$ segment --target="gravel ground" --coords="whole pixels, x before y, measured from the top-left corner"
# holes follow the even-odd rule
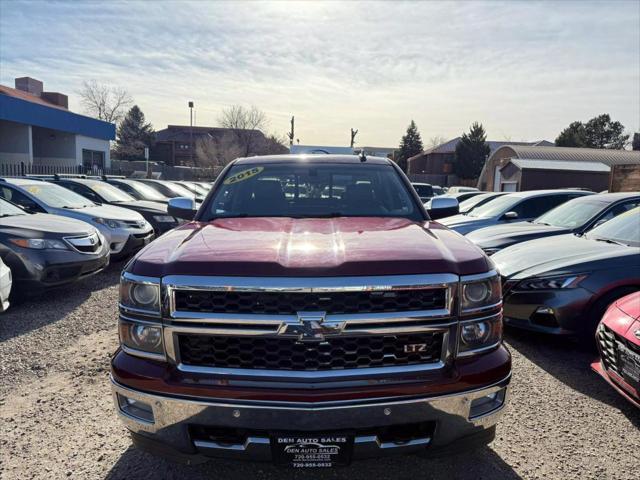
[[[589,478],[637,479],[640,449],[640,413],[624,401],[589,369],[590,356],[567,342],[519,332],[508,332],[506,339],[514,358],[510,405],[499,427],[496,440],[487,448],[464,455],[434,460],[406,456],[355,463],[350,467],[323,472],[296,472],[265,464],[250,464],[227,461],[214,461],[193,467],[172,464],[135,450],[114,412],[108,380],[109,357],[117,345],[116,318],[117,281],[121,264],[115,264],[107,271],[83,282],[13,307],[0,317],[0,479],[195,479],[296,478],[401,479],[556,478],[565,480]]]

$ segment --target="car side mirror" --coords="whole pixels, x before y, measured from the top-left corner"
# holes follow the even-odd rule
[[[504,214],[503,217],[506,220],[513,220],[518,218],[518,213],[514,211],[509,211]]]
[[[425,203],[425,207],[431,219],[435,220],[459,214],[459,203],[456,198],[439,196],[431,198],[428,202]]]
[[[189,197],[177,197],[169,199],[168,207],[168,214],[174,217],[189,220],[193,220],[197,211],[196,203],[194,198]]]

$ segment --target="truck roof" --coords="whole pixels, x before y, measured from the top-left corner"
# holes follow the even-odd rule
[[[361,157],[356,155],[311,154],[286,154],[284,155],[271,155],[247,157],[237,159],[232,163],[241,165],[275,163],[339,163],[352,164],[367,163],[380,165],[381,164],[390,164],[391,160],[381,157],[367,156],[365,162],[361,162]]]

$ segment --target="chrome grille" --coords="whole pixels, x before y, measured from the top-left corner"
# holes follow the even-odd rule
[[[292,338],[265,337],[265,338],[178,334],[178,340],[182,362],[187,365],[193,365],[222,368],[262,369],[308,371],[351,369],[432,363],[440,361],[444,334],[427,332],[401,335],[367,336],[358,337],[342,336],[327,338],[321,342],[308,343]]]
[[[307,379],[311,375],[329,372],[342,378],[365,374],[368,367],[374,372],[381,368],[388,368],[399,374],[411,369],[417,371],[441,368],[453,349],[457,322],[453,307],[459,277],[449,274],[367,277],[265,278],[243,277],[200,277],[168,276],[163,278],[163,290],[168,310],[164,327],[167,357],[183,370],[198,372],[206,371],[228,375]]]
[[[323,311],[330,314],[374,313],[428,310],[445,308],[446,296],[446,288],[438,289],[346,292],[290,292],[285,294],[278,292],[193,291],[181,290],[175,292],[175,305],[177,310],[191,312],[261,314],[277,314],[292,315],[302,311]]]
[[[75,237],[66,237],[65,240],[75,249],[80,252],[85,253],[94,253],[98,251],[101,247],[102,243],[98,234],[94,233],[93,234]]]

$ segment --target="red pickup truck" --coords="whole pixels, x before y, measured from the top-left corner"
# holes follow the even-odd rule
[[[225,168],[197,212],[192,198],[171,199],[169,213],[191,221],[152,242],[127,264],[121,277],[119,329],[121,345],[112,360],[111,377],[117,412],[131,432],[135,446],[181,461],[193,462],[215,457],[270,461],[295,467],[331,467],[362,458],[410,452],[433,454],[482,446],[494,439],[496,423],[504,408],[511,369],[510,355],[502,343],[501,285],[490,259],[463,237],[431,220],[456,210],[450,199],[433,198],[429,215],[402,171],[389,159],[352,156],[281,156],[240,158]]]

